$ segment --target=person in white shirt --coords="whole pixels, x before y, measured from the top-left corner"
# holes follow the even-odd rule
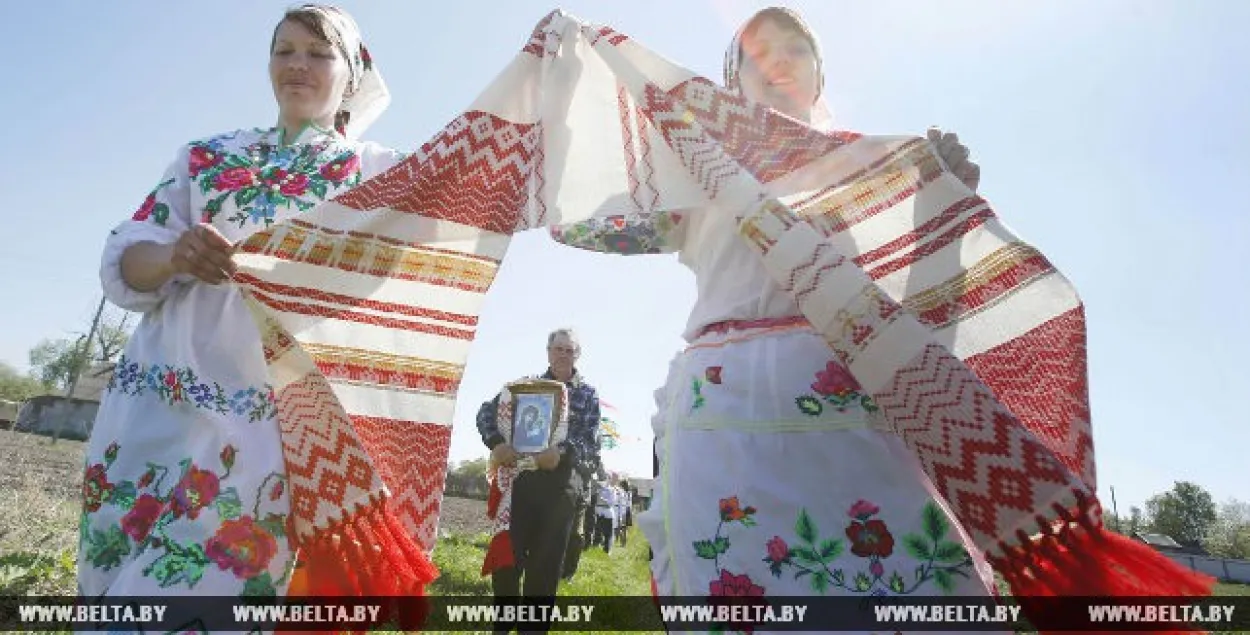
[[[608,480],[604,482],[600,488],[596,508],[597,523],[596,530],[596,545],[602,540],[605,553],[610,553],[614,535],[618,521],[617,511],[618,491]]]

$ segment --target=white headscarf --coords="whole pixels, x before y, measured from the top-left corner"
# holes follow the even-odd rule
[[[780,18],[784,21],[790,21],[809,42],[816,60],[817,86],[816,100],[813,106],[811,126],[822,131],[832,129],[832,114],[823,98],[824,77],[823,70],[823,58],[818,38],[803,19],[795,11],[782,7],[768,7],[757,12],[739,28],[726,51],[724,63],[724,81],[726,88],[741,93],[742,89],[739,80],[743,61],[742,40],[744,33],[762,19],[771,18]]]
[[[348,64],[350,73],[346,97],[338,110],[340,115],[346,114],[347,125],[339,128],[339,132],[350,139],[357,139],[381,114],[390,104],[390,94],[362,39],[360,31],[355,21],[348,14],[337,8],[318,4],[305,4],[290,10],[287,14],[306,11],[317,13],[325,18],[337,36],[339,51]],[[336,128],[341,118],[336,115]]]

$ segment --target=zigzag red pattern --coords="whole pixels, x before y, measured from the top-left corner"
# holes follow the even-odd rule
[[[492,232],[510,235],[518,229],[522,211],[525,207],[541,141],[541,126],[537,124],[517,124],[483,111],[469,111],[457,118],[411,156],[385,172],[342,194],[334,202],[356,210],[386,208],[465,225]]]
[[[650,140],[648,121],[639,107],[634,103],[631,107],[635,121],[642,161],[642,165],[645,169],[644,183],[651,192],[651,199],[646,209],[651,212],[660,206],[659,190],[655,187],[654,179],[655,171]]]
[[[365,447],[375,459],[375,467],[395,497],[394,507],[417,543],[428,552],[433,549],[436,539],[443,491],[447,470],[452,431],[451,427],[432,423],[398,420],[376,417],[352,415],[352,420]]]
[[[743,97],[719,87],[704,78],[695,78],[682,83],[667,91],[668,97],[686,106],[706,132],[720,142],[725,152],[765,184],[804,166],[860,138],[860,134],[841,132],[821,133],[762,106],[753,106]],[[647,108],[656,107],[651,102]]]
[[[1049,455],[1012,414],[996,404],[994,395],[967,367],[940,345],[930,344],[917,358],[896,372],[891,385],[873,395],[907,445],[914,451],[941,494],[961,510],[960,518],[980,546],[996,545],[1003,536],[1014,536],[1018,527],[1000,525],[1001,517],[1030,520],[1034,509],[1049,509],[1051,502],[1070,489],[1063,469],[1044,458]],[[992,472],[1000,477],[1002,484],[989,483],[984,476]],[[1003,498],[995,495],[1004,493],[1007,481],[1015,491]]]
[[[640,184],[636,168],[635,147],[633,141],[635,136],[631,129],[631,112],[632,108],[627,89],[624,85],[618,83],[618,108],[620,117],[625,168],[629,184],[630,197],[637,211],[641,212],[644,208],[638,197],[638,190]]]
[[[1088,392],[1086,325],[1083,307],[1077,307],[999,346],[966,359],[965,364],[992,389],[1002,404],[1011,410],[1025,427],[1032,431],[1092,491],[1096,491],[1096,474]]]
[[[365,450],[357,441],[350,421],[345,416],[331,388],[324,378],[314,373],[281,389],[276,396],[276,408],[290,490],[291,511],[298,534],[304,538],[311,537],[316,529],[327,526],[326,521],[342,520],[338,518],[324,519],[319,516],[319,509],[326,506],[342,510],[349,495],[375,494],[373,476]]]
[[[741,167],[727,157],[707,135],[700,134],[686,117],[689,111],[680,101],[653,84],[647,84],[645,88],[645,106],[642,110],[693,177],[701,184],[710,198],[714,200],[719,194],[724,181],[740,173]]]

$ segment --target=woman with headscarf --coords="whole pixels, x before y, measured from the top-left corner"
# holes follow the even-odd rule
[[[389,104],[389,94],[351,16],[330,6],[306,5],[288,10],[273,32],[268,71],[279,110],[276,125],[221,134],[184,145],[133,216],[116,227],[106,241],[99,275],[109,301],[143,316],[105,393],[87,449],[78,573],[79,592],[84,596],[207,595],[287,595],[297,563],[306,564],[291,534],[292,502],[269,375],[258,329],[239,287],[226,283],[235,272],[231,248],[251,235],[309,209],[396,164],[401,154],[357,138]],[[396,588],[418,594],[435,571],[419,550],[403,545],[410,561]],[[362,579],[371,574],[362,564],[356,573]],[[297,505],[317,505],[317,500],[295,500]]]
[[[637,519],[654,551],[651,573],[659,596],[746,595],[767,596],[837,595],[941,595],[988,596],[994,593],[993,573],[934,490],[916,458],[886,426],[876,406],[801,313],[789,294],[772,279],[757,254],[738,236],[737,219],[709,213],[688,215],[675,223],[658,214],[652,227],[631,228],[634,242],[604,240],[612,228],[598,234],[583,227],[553,230],[556,241],[596,251],[621,253],[616,245],[631,244],[646,253],[673,252],[695,273],[698,297],[684,335],[690,345],[672,361],[666,385],[656,392],[657,412],[654,420],[658,465],[653,503]],[[828,128],[831,119],[820,98],[823,86],[818,42],[799,15],[774,7],[755,14],[737,34],[726,57],[726,86],[814,128]],[[980,175],[955,137],[929,133],[942,157],[965,184],[975,188]]]

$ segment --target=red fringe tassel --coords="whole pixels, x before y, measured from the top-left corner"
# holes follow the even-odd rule
[[[495,571],[502,568],[510,567],[515,565],[513,547],[508,531],[501,531],[492,538],[482,566],[481,575],[486,576],[490,575]]]
[[[438,577],[439,572],[427,555],[417,546],[384,500],[376,500],[299,546],[300,567],[292,579],[288,594],[292,597],[404,597],[403,610],[405,623],[424,623],[430,610],[423,602],[413,602],[414,598],[425,596],[425,587]]]
[[[1097,503],[1081,492],[1077,492],[1078,509],[1076,514],[1057,504],[1055,508],[1065,524],[1058,528],[1039,516],[1038,523],[1043,535],[1036,539],[1020,531],[1017,536],[1022,547],[999,544],[1004,557],[989,557],[990,562],[1009,584],[1013,595],[1026,617],[1033,621],[1039,617],[1039,608],[1030,606],[1029,598],[1061,596],[1078,597],[1204,597],[1212,594],[1215,578],[1193,571],[1175,562],[1146,545],[1110,531],[1093,520]],[[1199,633],[1204,631],[1178,630],[1173,633]]]

